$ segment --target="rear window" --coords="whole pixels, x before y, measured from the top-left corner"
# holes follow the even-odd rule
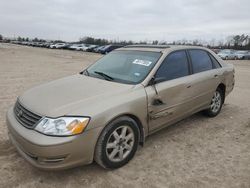
[[[193,73],[197,73],[205,71],[210,70],[213,68],[211,59],[210,58],[207,52],[203,50],[196,49],[194,50],[189,50],[190,57],[192,62]]]

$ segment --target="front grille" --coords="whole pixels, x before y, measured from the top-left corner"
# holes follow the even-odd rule
[[[31,129],[31,128],[35,127],[34,126],[42,117],[38,115],[33,113],[25,108],[20,104],[18,100],[17,101],[14,107],[14,112],[15,116],[19,123],[20,123],[24,126]]]

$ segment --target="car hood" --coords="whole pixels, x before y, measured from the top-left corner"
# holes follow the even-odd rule
[[[33,112],[42,116],[55,117],[66,115],[80,115],[78,114],[70,114],[78,108],[86,108],[90,105],[98,105],[98,103],[104,100],[108,100],[112,99],[112,96],[116,96],[125,91],[133,88],[135,86],[113,82],[108,81],[79,74],[67,77],[44,84],[36,87],[32,88],[19,97],[19,101],[24,107]]]

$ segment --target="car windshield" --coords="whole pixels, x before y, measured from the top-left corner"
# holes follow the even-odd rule
[[[163,53],[157,52],[134,51],[125,51],[115,51],[110,53],[99,60],[91,66],[86,70],[86,75],[87,75],[104,79],[111,81],[130,84],[135,84],[139,83],[145,79],[145,78],[154,66],[162,54]]]

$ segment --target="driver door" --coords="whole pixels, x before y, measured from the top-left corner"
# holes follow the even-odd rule
[[[185,50],[181,50],[170,53],[162,63],[155,75],[155,79],[161,80],[161,82],[154,85],[146,87],[146,91],[148,98],[149,127],[149,132],[155,131],[160,128],[168,125],[187,114],[191,111],[196,107],[192,100],[194,98],[191,86],[192,82],[192,77],[188,75],[190,75],[190,65],[188,61],[187,54]]]

